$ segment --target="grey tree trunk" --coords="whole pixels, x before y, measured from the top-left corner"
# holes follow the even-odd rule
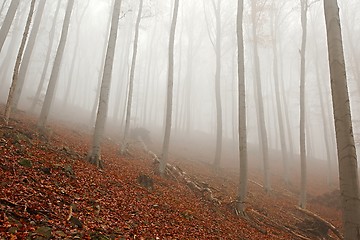
[[[38,4],[38,5],[35,17],[34,16],[34,21],[27,45],[25,50],[22,62],[20,67],[18,83],[16,86],[14,96],[13,107],[16,109],[18,106],[26,76],[30,62],[30,61],[38,33],[40,24],[43,14],[45,6],[46,0],[40,0]]]
[[[126,112],[125,128],[123,141],[121,149],[121,153],[125,153],[127,151],[127,147],[128,135],[130,127],[131,112],[132,108],[133,89],[135,73],[136,61],[138,46],[139,31],[139,27],[141,19],[143,4],[143,0],[139,0],[139,7],[138,14],[135,27],[135,34],[134,38],[133,51],[131,67],[130,74],[129,83],[128,94]]]
[[[247,193],[248,170],[247,149],[247,140],[246,117],[246,106],[245,79],[244,56],[243,24],[243,0],[238,0],[237,17],[237,36],[238,58],[237,60],[238,64],[238,127],[239,147],[240,169],[240,180],[238,194],[238,201],[237,210],[243,215],[245,215],[245,201]]]
[[[216,38],[215,43],[216,61],[215,84],[215,90],[216,112],[216,147],[214,165],[215,169],[219,169],[220,165],[222,150],[222,136],[223,132],[222,125],[223,120],[222,117],[221,92],[221,86],[220,82],[221,74],[221,55],[222,51],[221,46],[221,0],[217,0],[217,6],[215,10],[216,22]],[[215,3],[212,4],[215,5]]]
[[[165,172],[166,165],[168,158],[170,138],[171,131],[172,117],[172,105],[173,89],[174,67],[174,53],[175,35],[176,27],[178,12],[179,4],[179,0],[175,0],[171,26],[170,33],[169,43],[168,74],[167,98],[166,110],[166,114],[165,131],[162,152],[162,156],[160,161],[159,170],[161,176],[164,176]]]
[[[343,214],[344,234],[345,240],[360,239],[360,204],[359,181],[358,174],[357,159],[352,128],[352,122],[347,83],[346,72],[343,49],[341,28],[338,5],[336,0],[325,0],[324,5],[325,19],[326,23],[329,61],[334,116],[338,155],[339,170],[340,188],[341,196],[342,200]]]
[[[3,11],[6,3],[7,3],[7,0],[4,0],[1,6],[0,10],[0,14],[2,14]]]
[[[18,7],[20,2],[20,0],[12,0],[10,4],[9,8],[2,25],[0,29],[0,53],[1,51],[3,46],[5,42],[7,36],[16,13]]]
[[[102,134],[103,136],[107,116],[108,104],[112,73],[117,37],[119,19],[121,4],[121,0],[115,0],[115,2],[112,16],[112,20],[107,50],[105,64],[104,68],[100,93],[98,110],[97,115],[93,137],[92,145],[89,153],[87,158],[90,163],[94,164],[98,167],[103,167],[103,164],[101,160],[100,149]]]
[[[301,18],[302,34],[301,53],[300,51],[301,56],[300,77],[300,149],[301,171],[301,184],[300,197],[299,204],[301,208],[306,208],[306,200],[307,196],[306,195],[307,175],[306,170],[307,172],[306,165],[306,150],[305,127],[305,54],[306,50],[307,28],[307,0],[301,0]]]
[[[38,123],[38,127],[44,128],[47,121],[53,99],[56,86],[58,79],[59,74],[63,55],[66,44],[70,21],[71,16],[74,4],[74,0],[68,0],[62,31],[60,40],[59,44],[55,58],[50,78],[45,97],[43,105],[41,111]]]
[[[268,143],[264,112],[264,107],[262,93],[261,73],[259,56],[258,52],[257,35],[257,26],[256,5],[256,1],[251,1],[251,5],[252,11],[251,9],[252,24],[253,52],[254,56],[255,78],[255,88],[257,100],[257,106],[259,134],[259,141],[261,144],[262,153],[264,168],[264,190],[267,192],[271,190],[270,178],[269,173],[268,149]]]
[[[61,5],[61,0],[57,1],[57,6],[56,8],[54,17],[49,35],[49,43],[45,60],[45,62],[44,66],[42,70],[42,74],[40,80],[36,93],[31,106],[31,112],[34,112],[36,105],[39,103],[40,99],[40,95],[44,85],[47,72],[50,60],[50,58],[52,50],[54,43],[55,32],[57,19],[58,15]]]
[[[80,35],[80,29],[82,25],[83,19],[86,11],[90,3],[90,0],[87,0],[86,6],[83,9],[80,16],[79,21],[77,24],[77,28],[76,35],[74,50],[71,62],[66,89],[65,93],[64,98],[63,106],[66,107],[69,101],[69,97],[72,84],[74,78],[74,74],[75,66],[76,65],[75,61],[78,56],[80,40],[79,41]]]
[[[285,140],[285,134],[283,118],[283,111],[281,103],[280,89],[278,69],[278,50],[277,35],[278,17],[275,12],[271,17],[272,23],[272,41],[273,49],[272,47],[273,53],[273,74],[275,86],[276,104],[278,123],[278,127],[280,139],[281,148],[284,172],[283,173],[283,178],[286,184],[290,183],[289,182],[289,176],[288,157],[287,146]]]
[[[35,0],[32,0],[31,3],[30,8],[25,27],[21,43],[16,60],[12,79],[12,83],[10,88],[8,97],[5,109],[5,119],[6,123],[8,123],[10,116],[13,104],[14,98],[14,93],[18,82],[20,65],[21,64],[24,51],[29,32],[35,6]]]

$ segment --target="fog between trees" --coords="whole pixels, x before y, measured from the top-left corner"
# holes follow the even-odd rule
[[[289,164],[300,167],[300,127],[305,135],[304,155],[310,168],[313,161],[329,161],[329,183],[337,174],[336,150],[331,95],[327,43],[323,1],[309,1],[303,5],[298,1],[262,1],[244,1],[243,25],[247,123],[247,140],[252,157],[264,162],[265,169],[271,169],[271,160],[275,157],[284,160],[284,181],[289,181]],[[236,34],[237,1],[211,0],[192,1],[181,0],[178,11],[173,56],[173,75],[172,120],[170,149],[202,149],[207,159],[197,159],[225,167],[238,166],[238,108],[237,57],[238,48]],[[161,154],[160,146],[165,130],[168,80],[169,39],[175,1],[144,0],[140,21],[138,17],[139,1],[122,0],[118,20],[117,33],[107,108],[106,129],[107,135],[122,140],[125,132],[127,97],[131,91],[132,98],[131,111],[128,115],[130,128],[145,128],[150,130],[153,143],[152,148]],[[113,20],[113,1],[97,0],[75,1],[70,19],[63,57],[59,66],[59,73],[49,117],[68,121],[91,130],[94,126],[101,82],[106,74],[102,72],[108,61],[107,48]],[[46,1],[25,77],[18,108],[22,110],[40,113],[60,41],[68,1]],[[355,139],[359,141],[359,131],[360,51],[356,45],[360,38],[359,2],[340,0],[339,4],[347,75],[351,100]],[[5,17],[12,5],[17,5],[19,1],[4,0],[0,5],[0,39],[6,39],[0,50],[0,100],[6,102],[14,68],[30,7],[30,1],[20,1],[8,34],[4,30],[8,25]],[[300,125],[300,79],[304,80],[304,126]],[[271,178],[265,174],[265,189],[271,191]],[[36,1],[33,25],[36,21],[36,14],[42,1]],[[134,38],[138,21],[138,37]],[[138,48],[134,56],[134,42]],[[134,84],[129,91],[131,77]],[[135,57],[135,68],[131,71]],[[305,70],[301,79],[301,69]],[[41,97],[36,100],[37,93]]]

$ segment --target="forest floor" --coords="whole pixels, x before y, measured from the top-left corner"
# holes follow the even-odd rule
[[[212,193],[214,197],[209,197],[209,191],[197,191],[190,187],[183,178],[162,178],[156,173],[153,158],[139,147],[132,147],[128,156],[118,155],[119,145],[108,138],[103,140],[102,151],[105,168],[101,170],[85,161],[89,147],[91,136],[88,132],[73,128],[62,122],[51,122],[46,133],[38,133],[36,126],[36,118],[23,112],[17,112],[7,126],[0,121],[0,239],[287,239],[340,239],[335,233],[337,228],[341,233],[341,215],[338,191],[324,191],[315,174],[309,181],[308,191],[316,194],[309,195],[308,212],[297,209],[298,195],[294,186],[286,186],[279,177],[274,177],[272,191],[266,194],[261,185],[261,171],[250,173],[248,200],[246,210],[247,218],[242,218],[235,213],[235,202],[238,183],[238,174],[234,171],[223,169],[215,173],[209,164],[184,160],[180,156],[169,161],[173,166],[177,166],[185,172],[191,181],[204,184]],[[145,185],[142,179],[149,180]]]

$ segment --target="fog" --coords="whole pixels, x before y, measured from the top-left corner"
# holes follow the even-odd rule
[[[257,41],[259,54],[265,120],[270,150],[275,154],[281,149],[273,72],[273,60],[272,41],[276,41],[278,49],[278,64],[282,112],[288,152],[291,142],[293,147],[292,158],[298,159],[299,149],[299,102],[300,54],[301,40],[300,1],[287,0],[275,1],[256,1],[257,38],[253,39],[251,32],[252,25],[250,1],[245,1],[244,32],[248,140],[252,153],[260,151],[256,109],[253,52],[252,44]],[[194,159],[212,162],[215,154],[216,134],[215,80],[216,60],[215,44],[216,38],[216,17],[212,0],[181,0],[175,37],[174,68],[173,114],[170,150],[185,154],[200,148],[208,159]],[[101,80],[109,31],[109,22],[112,12],[112,1],[100,0],[82,0],[75,3],[59,77],[56,88],[56,95],[51,108],[50,119],[59,119],[91,131],[94,125],[92,113]],[[168,62],[168,47],[173,1],[145,0],[140,24],[130,128],[142,127],[150,130],[154,151],[161,151],[160,145],[164,135]],[[321,110],[318,76],[330,133],[332,156],[336,158],[325,25],[322,1],[310,1],[307,16],[308,22],[306,58],[306,129],[307,155],[311,162],[316,159],[327,160],[324,137],[324,125]],[[238,163],[237,150],[237,66],[236,17],[237,1],[227,1],[221,0],[221,62],[220,87],[222,111],[223,143],[223,158],[232,163]],[[120,141],[124,132],[126,103],[134,39],[135,23],[138,11],[138,1],[122,0],[121,10],[111,82],[106,131],[109,136]],[[339,0],[348,79],[351,98],[353,121],[356,141],[360,141],[359,128],[360,112],[358,107],[360,84],[359,74],[360,50],[354,45],[360,41],[360,2],[353,0]],[[43,73],[46,56],[50,45],[49,39],[58,1],[47,1],[40,25],[20,101],[19,110],[29,111]],[[8,95],[16,58],[27,17],[30,1],[20,1],[20,5],[0,55],[0,100],[5,103]],[[56,19],[54,40],[46,73],[45,82],[49,80],[51,69],[59,42],[67,1],[62,0],[59,14]],[[0,27],[4,20],[10,1],[0,2]],[[45,97],[47,82],[41,89],[41,100]],[[40,113],[41,101],[36,107],[35,114]],[[277,24],[272,24],[271,16],[276,16]],[[274,28],[278,38],[273,39]]]

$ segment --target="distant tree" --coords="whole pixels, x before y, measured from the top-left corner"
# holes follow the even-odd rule
[[[108,104],[112,73],[117,37],[119,19],[121,4],[122,0],[115,0],[112,16],[112,20],[108,43],[105,63],[103,73],[97,115],[93,137],[92,144],[87,158],[90,163],[94,164],[98,167],[103,167],[103,162],[101,161],[101,157],[100,153],[102,134],[103,136],[107,116]]]
[[[0,29],[0,53],[2,50],[2,48],[5,42],[6,38],[8,34],[16,12],[20,2],[20,0],[12,0],[9,7],[6,15],[2,25]]]
[[[338,5],[336,0],[325,0],[324,7],[327,37],[332,95],[337,146],[338,156],[339,171],[340,189],[342,201],[343,213],[344,235],[346,240],[360,239],[360,203],[359,182],[357,160],[356,151],[353,134],[351,114],[348,91],[343,47],[342,40],[342,36]]]
[[[18,83],[15,89],[13,106],[15,109],[19,106],[18,105],[22,91],[26,76],[30,62],[30,60],[35,44],[39,29],[45,6],[46,0],[40,0],[38,4],[38,6],[36,10],[36,14],[34,18],[34,22],[30,33],[28,42],[26,46],[22,62],[20,68]]]
[[[262,92],[262,86],[261,75],[260,62],[258,50],[258,36],[257,32],[258,24],[258,9],[257,1],[251,1],[251,12],[252,28],[253,50],[254,63],[255,85],[255,94],[257,106],[258,121],[259,135],[259,142],[261,146],[264,168],[264,189],[267,193],[271,189],[269,168],[268,143],[267,131],[265,121],[264,110],[264,106]],[[260,7],[263,7],[265,3],[261,3]]]
[[[299,204],[301,208],[306,208],[306,187],[307,183],[306,154],[306,147],[305,142],[306,144],[305,133],[305,54],[306,50],[307,28],[307,8],[308,10],[307,0],[300,0],[301,4],[301,18],[302,34],[301,49],[300,53],[301,57],[300,76],[300,148],[301,170],[301,182],[300,199]]]
[[[42,70],[42,74],[34,97],[31,105],[31,109],[32,113],[34,111],[37,104],[39,103],[40,99],[41,92],[43,88],[45,82],[46,76],[48,69],[49,63],[51,62],[50,58],[54,43],[55,33],[57,20],[60,8],[61,8],[61,0],[59,0],[58,2],[57,0],[57,5],[52,23],[52,24],[49,35],[49,42],[45,59],[45,63]]]
[[[48,116],[54,96],[55,88],[57,83],[61,65],[63,55],[66,44],[70,21],[71,16],[74,4],[74,0],[68,0],[62,31],[58,48],[56,54],[50,78],[45,97],[43,105],[41,111],[38,123],[38,127],[44,128],[47,121]]]
[[[10,116],[14,99],[14,93],[18,82],[20,65],[22,61],[22,58],[29,32],[33,14],[35,6],[35,0],[32,0],[31,3],[30,8],[25,27],[21,43],[16,60],[12,79],[12,83],[10,88],[8,97],[5,109],[5,119],[6,123],[8,123]]]
[[[273,62],[273,73],[275,89],[276,105],[277,115],[279,134],[283,164],[284,171],[283,176],[285,183],[289,183],[289,174],[288,159],[288,155],[285,134],[285,129],[283,115],[283,108],[281,102],[281,98],[280,83],[278,57],[279,57],[278,46],[279,42],[278,41],[278,29],[280,21],[279,20],[279,14],[277,9],[276,11],[276,6],[277,0],[273,0],[272,4],[272,8],[273,12],[271,15],[271,20],[272,32],[271,30],[272,38]],[[281,7],[286,3],[283,1]]]
[[[246,104],[245,81],[244,54],[243,24],[243,8],[244,3],[243,0],[238,0],[237,19],[237,35],[238,57],[237,61],[238,63],[238,127],[239,147],[240,169],[240,179],[238,195],[238,201],[237,210],[241,213],[239,214],[245,215],[245,201],[247,193],[248,170],[247,149],[247,140],[246,117]]]
[[[138,14],[135,27],[135,32],[133,48],[132,62],[131,65],[129,83],[127,101],[126,113],[125,126],[124,136],[122,145],[121,149],[121,153],[125,153],[127,150],[127,141],[130,127],[130,123],[132,107],[133,89],[135,73],[136,61],[138,46],[139,31],[139,27],[141,19],[143,4],[143,0],[139,0],[139,7]]]
[[[173,89],[174,67],[174,55],[175,33],[177,20],[179,4],[179,0],[175,0],[171,26],[170,33],[169,43],[168,72],[167,100],[166,114],[165,131],[163,143],[162,156],[160,162],[159,171],[162,176],[165,174],[165,170],[168,157],[170,139],[172,119],[172,105]]]

